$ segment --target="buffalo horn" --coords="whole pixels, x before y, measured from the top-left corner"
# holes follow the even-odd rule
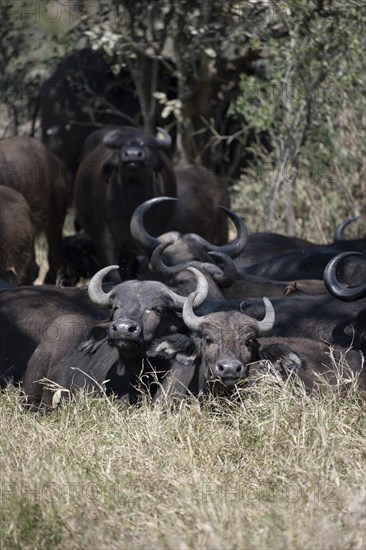
[[[163,261],[162,255],[163,255],[165,249],[173,243],[173,241],[167,241],[159,244],[154,250],[151,256],[150,262],[151,268],[153,271],[161,276],[165,279],[169,279],[170,277],[177,274],[181,271],[186,268],[186,265],[182,266],[182,264],[171,266],[166,265]]]
[[[192,272],[196,276],[197,282],[197,289],[186,298],[184,302],[182,314],[183,320],[187,327],[192,330],[199,332],[201,324],[204,320],[204,317],[197,317],[193,311],[193,303],[195,302],[199,288],[199,282],[197,274],[201,274],[199,271],[192,267],[189,267],[188,270]]]
[[[173,241],[167,241],[158,245],[153,252],[151,256],[150,264],[153,271],[166,280],[168,280],[189,267],[195,267],[208,273],[220,287],[228,287],[237,279],[237,270],[234,261],[230,257],[225,254],[217,252],[210,252],[209,255],[214,258],[220,260],[225,266],[222,268],[213,263],[207,262],[191,261],[176,265],[170,266],[166,265],[163,260],[163,254],[165,249],[172,244]]]
[[[205,263],[205,267],[210,273],[212,277],[219,286],[223,288],[231,286],[237,278],[238,275],[235,263],[227,254],[220,252],[209,252],[209,256],[221,261],[224,265],[223,269],[216,265],[215,264]]]
[[[143,224],[145,212],[153,205],[168,200],[178,200],[173,197],[162,196],[146,201],[136,208],[131,219],[130,230],[132,236],[135,242],[143,252],[149,252],[155,248],[160,244],[160,240],[148,234]],[[233,241],[225,245],[215,245],[207,241],[202,237],[198,235],[194,235],[194,239],[199,243],[209,252],[217,252],[224,253],[233,258],[237,257],[241,253],[245,247],[248,239],[248,232],[246,226],[239,216],[229,209],[220,205],[219,208],[223,210],[233,222],[237,231],[237,236]]]
[[[239,216],[228,208],[221,205],[217,207],[224,211],[227,215],[233,222],[235,226],[237,231],[237,235],[235,239],[231,242],[224,245],[215,245],[207,241],[202,237],[198,235],[195,235],[197,242],[201,243],[205,250],[209,252],[220,252],[226,254],[232,258],[237,258],[244,249],[247,243],[248,239],[248,232],[247,228],[244,223]]]
[[[272,304],[268,298],[262,297],[265,305],[265,315],[262,321],[258,321],[248,316],[243,314],[247,318],[251,325],[255,327],[260,335],[262,335],[272,330],[275,318],[275,313]],[[206,316],[197,317],[194,313],[192,307],[192,300],[195,294],[196,293],[192,293],[187,298],[183,307],[183,321],[189,329],[200,332]]]
[[[192,304],[195,297],[195,292],[188,296],[184,304],[182,316],[183,316],[183,320],[186,326],[191,330],[199,332],[202,324],[206,316],[199,317],[195,315],[192,308]]]
[[[273,327],[275,319],[275,312],[272,304],[268,298],[263,297],[263,301],[265,305],[265,315],[262,321],[256,321],[256,324],[259,330],[260,335],[263,335],[271,331]]]
[[[191,307],[199,307],[205,300],[208,294],[209,290],[209,285],[207,280],[205,276],[198,270],[192,267],[189,267],[188,270],[192,272],[195,276],[197,281],[197,286],[195,291],[189,296],[192,296]],[[188,298],[179,295],[170,289],[166,289],[165,294],[170,297],[173,301],[175,308],[179,309],[183,308]]]
[[[112,265],[104,268],[97,272],[92,278],[89,283],[88,288],[88,293],[90,300],[94,303],[105,307],[110,306],[110,300],[113,290],[107,293],[103,292],[102,285],[103,280],[108,273],[116,269],[120,269],[118,265]]]
[[[161,127],[157,127],[158,132],[163,136],[161,137],[156,137],[155,139],[158,146],[161,150],[168,150],[172,143],[172,139],[168,132],[162,128]]]
[[[361,216],[354,216],[356,217],[349,218],[345,220],[337,226],[335,232],[334,237],[334,241],[336,242],[343,241],[344,239],[344,234],[343,234],[346,227],[355,221],[359,219],[360,219]]]
[[[156,248],[161,242],[159,239],[148,234],[144,226],[144,216],[151,206],[158,204],[165,201],[176,201],[177,199],[173,197],[161,196],[146,201],[136,208],[132,216],[130,224],[130,229],[131,235],[138,247],[145,253],[150,252]]]
[[[329,293],[341,300],[351,302],[366,296],[366,282],[354,287],[347,287],[339,283],[336,276],[336,271],[340,261],[349,256],[360,255],[360,253],[355,251],[350,251],[339,254],[331,259],[325,268],[323,277],[324,283]]]
[[[106,147],[114,149],[119,148],[120,144],[120,142],[121,130],[117,129],[113,130],[112,130],[106,134],[103,138],[103,143]]]

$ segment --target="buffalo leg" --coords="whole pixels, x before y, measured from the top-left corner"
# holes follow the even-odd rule
[[[62,221],[54,220],[50,220],[45,232],[48,248],[48,257],[49,269],[44,280],[45,284],[55,284],[56,282],[58,270],[60,269],[62,263],[61,258],[61,244],[63,224],[63,218]]]

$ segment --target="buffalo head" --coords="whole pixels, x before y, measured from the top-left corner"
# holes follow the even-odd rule
[[[178,295],[162,283],[155,281],[139,281],[133,280],[120,283],[108,292],[104,292],[102,285],[103,278],[111,271],[118,269],[118,266],[109,266],[99,271],[91,280],[88,287],[89,296],[91,301],[101,306],[111,308],[111,317],[108,332],[108,342],[117,349],[124,357],[135,358],[143,357],[147,347],[157,337],[175,332],[181,323],[180,318],[176,315],[176,311],[181,311],[186,297]],[[194,306],[200,305],[206,298],[208,291],[208,283],[204,276],[195,269],[200,286],[195,296]]]
[[[107,172],[117,168],[119,172],[119,183],[127,183],[136,178],[140,179],[143,174],[148,174],[152,171],[162,170],[163,162],[160,152],[168,149],[173,141],[165,130],[158,128],[161,137],[156,137],[145,133],[138,129],[127,127],[110,130],[103,138],[103,143],[107,148],[115,150],[115,153],[105,166]]]
[[[265,315],[262,321],[259,321],[239,312],[234,311],[228,312],[214,312],[198,317],[193,311],[192,305],[199,287],[198,283],[198,289],[186,299],[183,309],[183,319],[186,325],[197,337],[199,344],[199,353],[205,378],[209,380],[219,380],[226,388],[230,389],[239,381],[247,376],[249,369],[248,364],[256,359],[259,345],[256,339],[271,331],[274,323],[275,315],[272,304],[267,298],[263,298],[265,306]]]

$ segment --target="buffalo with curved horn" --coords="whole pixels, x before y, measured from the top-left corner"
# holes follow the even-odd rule
[[[229,209],[223,206],[218,206],[234,223],[237,233],[236,238],[230,243],[223,245],[217,245],[210,243],[202,237],[196,234],[190,233],[184,234],[180,238],[174,235],[174,242],[166,252],[166,256],[169,252],[169,263],[173,265],[191,260],[208,261],[207,253],[212,252],[226,253],[229,257],[234,258],[240,254],[244,249],[246,245],[248,237],[248,231],[243,221],[233,212]],[[159,205],[169,201],[176,201],[177,199],[170,197],[158,197],[144,202],[135,211],[131,219],[131,234],[138,247],[145,253],[149,253],[164,241],[162,237],[157,238],[148,233],[144,226],[144,217],[153,206]],[[176,207],[179,208],[179,202]],[[169,240],[169,233],[167,237]]]
[[[161,137],[156,137],[136,128],[123,127],[100,129],[91,134],[84,146],[84,155],[75,178],[74,203],[77,223],[91,239],[99,265],[120,264],[120,278],[127,279],[135,275],[137,264],[136,256],[138,251],[130,232],[130,222],[135,209],[143,202],[154,197],[165,196],[176,196],[176,180],[172,165],[165,152],[172,142],[167,132],[160,129]],[[149,219],[150,230],[160,233],[170,222],[175,209],[163,207],[158,219]]]
[[[173,265],[167,265],[164,261],[164,251],[172,244],[172,240],[162,243],[153,251],[149,265],[149,276],[151,271],[152,278],[162,281],[179,293],[186,295],[193,291],[196,285],[195,277],[186,269],[189,267],[195,267],[205,274],[209,282],[209,290],[208,297],[211,299],[223,299],[224,297],[221,289],[231,285],[235,281],[237,274],[236,268],[233,260],[225,254],[217,252],[212,252],[208,253],[209,258],[219,262],[220,266],[215,263],[193,260]]]
[[[249,383],[258,380],[258,375],[275,371],[284,379],[295,375],[297,382],[301,381],[309,392],[318,389],[323,381],[339,389],[340,375],[334,367],[334,361],[347,361],[347,365],[344,369],[342,384],[347,384],[354,378],[360,391],[366,391],[366,373],[363,367],[363,359],[357,351],[334,344],[330,355],[328,345],[319,338],[312,339],[301,336],[289,337],[279,337],[274,334],[275,314],[272,303],[265,297],[262,301],[265,309],[263,320],[258,320],[237,311],[211,311],[204,315],[198,315],[193,312],[192,304],[197,290],[186,299],[183,309],[183,320],[190,331],[189,335],[170,335],[155,342],[150,351],[153,357],[157,355],[171,361],[176,381],[174,391],[177,398],[182,396],[188,390],[196,394],[211,388],[216,392],[220,388],[229,393],[246,379]]]
[[[159,372],[169,368],[169,364],[162,362],[157,363],[144,361],[147,349],[155,339],[168,334],[176,333],[185,327],[179,314],[186,298],[177,294],[158,281],[126,281],[107,291],[102,290],[103,279],[112,271],[118,269],[117,264],[102,269],[91,279],[88,289],[89,298],[97,306],[88,313],[80,311],[77,305],[67,310],[60,308],[60,315],[47,325],[47,331],[38,344],[28,362],[24,378],[24,393],[28,404],[36,409],[41,405],[46,407],[51,407],[54,390],[49,385],[45,386],[38,382],[45,378],[57,387],[61,386],[67,390],[86,387],[96,391],[109,379],[108,390],[115,393],[120,397],[135,402],[138,394],[136,387],[141,372],[146,373],[145,386],[154,376],[154,367]],[[196,274],[199,285],[194,306],[198,306],[207,298],[208,284],[204,276],[196,270]],[[56,333],[57,338],[49,338]],[[112,311],[108,319],[108,310]],[[61,289],[71,291],[76,289]]]
[[[120,302],[119,290],[127,288],[128,285],[132,291],[133,287],[138,291],[143,291],[145,287],[154,289],[156,293],[165,296],[170,299],[174,308],[179,309],[183,308],[186,298],[179,295],[170,289],[164,284],[157,281],[128,281],[120,285],[107,292],[104,291],[102,287],[103,279],[112,271],[120,267],[116,265],[112,265],[104,268],[94,275],[88,286],[88,294],[91,301],[100,306],[113,308],[115,304],[115,298]],[[197,307],[203,303],[207,296],[208,292],[208,283],[204,275],[197,270],[194,270],[199,274],[197,275],[199,284],[193,306]],[[140,296],[138,292],[136,299]]]
[[[193,311],[193,305],[197,295],[200,291],[200,282],[198,282],[196,291],[190,294],[184,303],[183,312],[183,320],[186,326],[190,331],[190,335],[185,337],[175,335],[162,339],[153,346],[152,354],[170,358],[178,371],[177,361],[187,368],[187,363],[195,364],[199,371],[198,377],[199,383],[195,390],[197,392],[205,390],[208,382],[219,381],[225,389],[231,391],[237,383],[246,378],[249,372],[249,363],[259,359],[258,353],[259,345],[257,338],[270,333],[273,327],[275,319],[275,312],[269,299],[263,298],[265,309],[264,318],[260,321],[237,311],[214,311],[198,317]],[[187,269],[197,277],[196,270],[191,267]],[[191,352],[193,346],[196,352]]]

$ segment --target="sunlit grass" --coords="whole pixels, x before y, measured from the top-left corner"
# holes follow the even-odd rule
[[[202,403],[189,399],[177,410],[167,410],[145,401],[138,408],[105,398],[77,396],[57,408],[48,416],[34,416],[20,408],[17,390],[9,390],[0,397],[1,500],[0,525],[0,544],[1,548],[204,548],[300,548],[349,548],[363,550],[366,544],[365,459],[365,407],[351,388],[345,397],[331,391],[312,396],[270,377],[264,377],[262,383],[241,392],[233,399],[207,397]]]

